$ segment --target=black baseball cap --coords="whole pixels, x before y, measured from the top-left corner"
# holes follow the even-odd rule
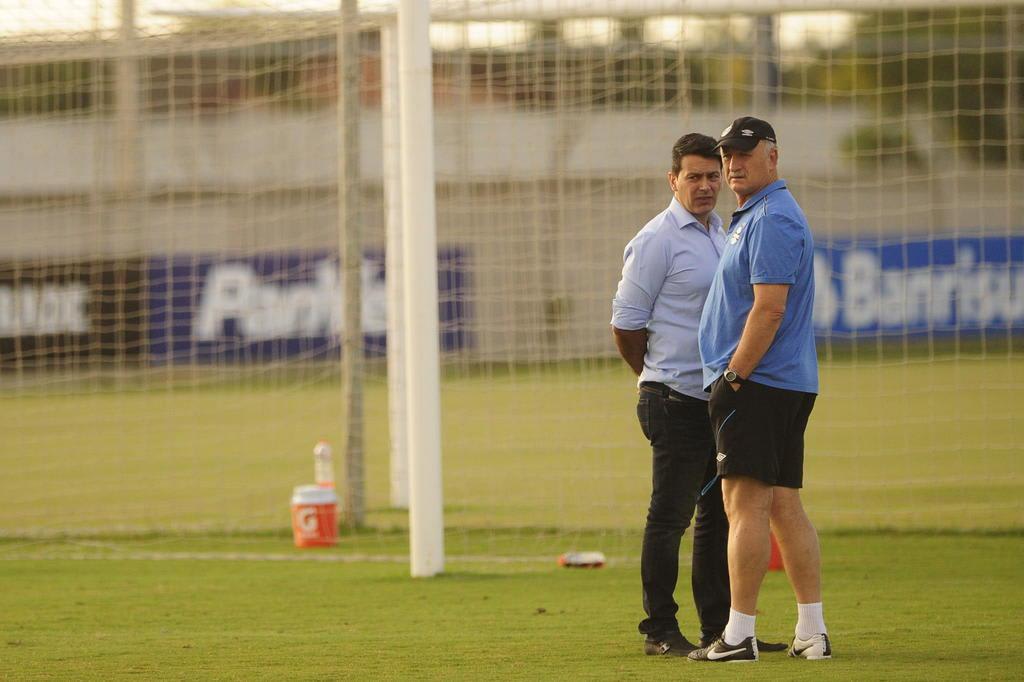
[[[730,126],[723,130],[714,149],[725,147],[734,148],[743,151],[749,151],[756,147],[760,140],[766,140],[777,144],[776,134],[770,123],[754,117],[747,116],[736,119]]]

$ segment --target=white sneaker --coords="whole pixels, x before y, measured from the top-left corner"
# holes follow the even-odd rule
[[[832,656],[832,649],[828,635],[824,633],[814,634],[810,639],[804,640],[794,637],[793,641],[789,648],[788,653],[789,657],[800,657],[810,660],[817,660],[830,659]]]

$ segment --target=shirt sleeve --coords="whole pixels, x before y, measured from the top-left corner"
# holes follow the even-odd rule
[[[624,251],[622,275],[612,305],[613,312],[611,323],[614,327],[625,330],[636,330],[645,328],[650,320],[653,307],[668,272],[669,266],[666,249],[663,240],[657,239],[655,233],[641,232],[629,243]]]
[[[748,237],[748,252],[750,268],[750,284],[795,284],[798,269],[806,243],[805,231],[802,225],[787,216],[769,214],[761,217],[759,223]]]

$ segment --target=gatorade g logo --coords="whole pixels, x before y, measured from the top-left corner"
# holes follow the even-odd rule
[[[311,507],[303,508],[298,511],[298,523],[300,531],[305,535],[316,535],[318,528],[318,521],[317,510]]]

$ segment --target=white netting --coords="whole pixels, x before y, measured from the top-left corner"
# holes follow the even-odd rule
[[[649,456],[633,414],[632,379],[615,355],[607,323],[624,244],[670,197],[664,177],[673,140],[691,129],[715,135],[736,116],[752,112],[773,121],[781,143],[781,170],[810,219],[818,244],[818,310],[823,393],[810,426],[807,501],[821,526],[1019,527],[1024,520],[1018,411],[1023,383],[1019,334],[1024,324],[1024,22],[1024,9],[941,4],[885,14],[851,0],[821,12],[711,15],[624,0],[604,17],[554,0],[526,14],[508,3],[435,3],[434,44],[446,522],[456,528],[637,529],[642,523],[649,483]],[[340,317],[336,4],[320,2],[137,2],[134,32],[120,26],[122,2],[0,2],[0,380],[1,533],[70,529],[285,527],[290,488],[311,478],[311,447],[321,436],[342,444],[337,333]],[[387,398],[383,364],[385,207],[381,120],[381,3],[365,15],[361,42],[359,214],[364,235],[364,325],[369,355],[365,416],[368,524],[381,528],[405,524],[405,511],[389,509]],[[725,190],[718,211],[727,215],[735,203]]]

